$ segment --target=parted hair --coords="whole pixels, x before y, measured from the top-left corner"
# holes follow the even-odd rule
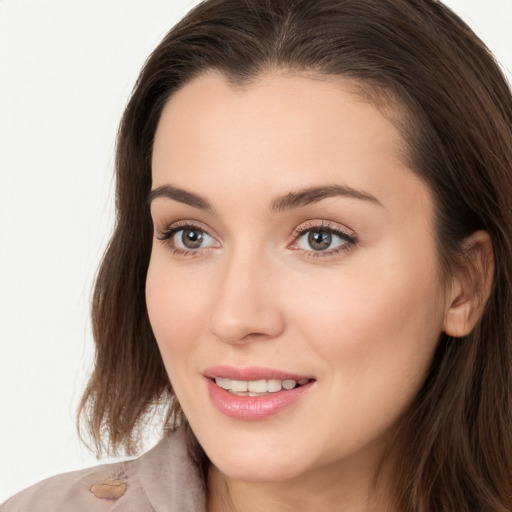
[[[410,512],[512,511],[512,101],[510,88],[491,53],[468,26],[441,2],[433,0],[207,0],[199,4],[168,33],[145,63],[124,113],[118,133],[116,161],[116,225],[96,278],[91,315],[96,348],[95,366],[80,404],[81,432],[90,434],[98,451],[135,453],[151,412],[157,410],[165,432],[184,421],[152,332],[145,303],[145,283],[154,233],[147,200],[151,187],[151,157],[155,132],[163,107],[173,93],[200,74],[213,69],[222,73],[234,86],[251,82],[263,73],[274,70],[348,79],[361,94],[389,112],[402,132],[409,166],[431,189],[435,206],[435,231],[439,266],[445,277],[465,259],[464,240],[476,230],[485,230],[492,240],[495,270],[491,294],[479,323],[469,335],[455,340],[442,332],[425,384],[399,422],[393,447],[401,463],[395,467],[393,496],[398,510]],[[209,461],[197,445],[194,452],[203,469]]]

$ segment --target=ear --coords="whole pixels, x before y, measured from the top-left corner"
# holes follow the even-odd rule
[[[494,273],[494,260],[492,244],[489,234],[484,231],[477,231],[465,240],[464,260],[461,266],[456,270],[452,280],[448,303],[449,307],[445,317],[443,330],[451,337],[463,337],[470,333],[476,325],[482,314],[491,291]]]

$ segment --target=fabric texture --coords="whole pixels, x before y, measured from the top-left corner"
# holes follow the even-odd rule
[[[40,482],[22,491],[6,501],[0,508],[0,512],[101,512],[206,512],[205,495],[204,489],[196,469],[188,453],[184,429],[180,429],[164,438],[160,443],[137,459],[125,462],[104,465],[55,476]]]

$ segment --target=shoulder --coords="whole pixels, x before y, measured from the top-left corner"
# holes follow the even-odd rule
[[[0,508],[0,512],[22,512],[29,511],[34,512],[51,510],[57,512],[72,509],[77,512],[86,511],[92,511],[112,510],[114,505],[128,492],[128,482],[129,462],[119,464],[109,464],[55,476],[40,482],[20,492],[5,502]]]
[[[166,438],[150,451],[138,458],[130,461],[104,465],[55,476],[40,482],[15,495],[0,506],[0,512],[94,512],[98,511],[148,512],[156,510],[174,512],[185,510],[201,512],[205,510],[203,489],[194,467],[187,454],[182,433],[176,433]]]

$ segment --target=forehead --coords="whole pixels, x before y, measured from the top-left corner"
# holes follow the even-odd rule
[[[326,75],[315,75],[308,73],[294,73],[276,70],[260,74],[240,84],[219,71],[211,70],[197,76],[174,92],[166,104],[162,118],[185,113],[191,121],[197,113],[214,113],[214,105],[225,110],[230,107],[248,110],[252,107],[260,108],[264,103],[268,106],[275,102],[288,109],[288,115],[294,111],[301,116],[312,114],[318,117],[330,112],[334,114],[333,108],[345,107],[345,113],[349,112],[352,103],[359,103],[361,107],[366,104],[368,114],[376,108],[390,124],[400,124],[400,117],[407,112],[398,100],[383,85],[365,83],[340,76]],[[276,119],[277,112],[261,111],[262,117]]]
[[[211,72],[196,78],[175,93],[164,108],[155,138],[152,166],[153,170],[153,188],[170,183],[185,188],[195,187],[206,194],[220,192],[219,199],[224,199],[230,190],[239,193],[260,190],[263,183],[267,196],[283,194],[295,188],[331,184],[340,184],[367,191],[383,202],[392,201],[408,190],[409,197],[419,194],[428,195],[425,184],[407,167],[404,149],[405,145],[400,132],[384,110],[389,111],[389,104],[376,106],[358,85],[341,78],[322,78],[284,74],[264,74],[246,86],[233,85],[221,74]]]

